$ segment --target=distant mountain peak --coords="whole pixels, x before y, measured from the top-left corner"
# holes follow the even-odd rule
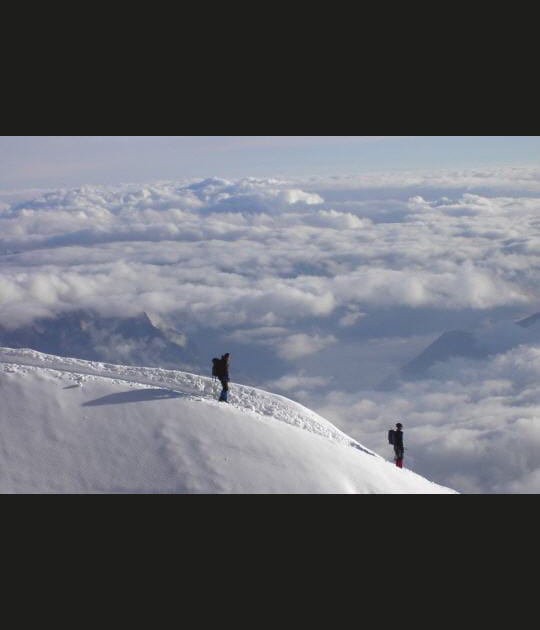
[[[468,332],[460,330],[446,331],[434,341],[418,356],[403,366],[395,373],[386,378],[378,387],[383,391],[388,391],[396,388],[402,380],[407,381],[419,380],[426,377],[430,368],[437,363],[460,357],[479,360],[486,358],[489,354],[487,350],[481,346],[475,336]]]
[[[456,330],[444,332],[420,354],[384,380],[378,387],[382,390],[391,390],[396,388],[402,380],[408,381],[425,378],[433,365],[459,357],[477,360],[481,360],[498,353],[505,351],[514,345],[525,342],[534,342],[533,337],[524,340],[524,333],[518,333],[519,329],[515,327],[515,334],[509,335],[516,324],[522,329],[532,329],[540,320],[540,312],[513,322],[500,322],[490,328],[469,332],[461,330]]]
[[[458,330],[452,330],[444,333],[429,346],[417,357],[401,368],[401,374],[407,378],[415,378],[422,375],[437,362],[446,360],[456,357],[462,357],[474,359],[484,359],[487,355],[487,351],[481,348],[476,338],[469,332]]]
[[[529,316],[521,320],[514,322],[518,325],[524,328],[528,328],[534,325],[539,321],[540,321],[540,313],[538,313],[531,316]]]
[[[91,310],[80,309],[61,313],[55,317],[39,318],[29,325],[13,330],[8,330],[0,326],[0,345],[15,348],[28,348],[54,355],[109,362],[119,361],[126,364],[155,366],[183,369],[193,369],[198,362],[194,354],[188,347],[187,338],[180,331],[165,330],[154,324],[148,313],[142,312],[137,315],[123,317],[105,316]]]

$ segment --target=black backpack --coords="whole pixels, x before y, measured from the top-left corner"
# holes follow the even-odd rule
[[[395,441],[395,435],[396,431],[394,430],[389,430],[388,435],[388,440],[390,445],[394,445]]]
[[[212,376],[215,377],[219,377],[222,373],[222,363],[221,359],[216,358],[212,358]]]

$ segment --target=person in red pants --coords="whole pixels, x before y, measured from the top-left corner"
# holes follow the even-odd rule
[[[394,432],[394,441],[393,443],[394,447],[396,467],[403,468],[404,449],[403,436],[403,426],[401,423],[397,423],[396,428]]]

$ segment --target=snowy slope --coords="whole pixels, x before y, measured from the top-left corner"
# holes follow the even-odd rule
[[[121,366],[58,357],[29,350],[0,349],[0,492],[166,492],[189,493],[448,493],[452,491],[432,483],[410,471],[398,469],[338,430],[335,426],[308,409],[285,398],[248,387],[231,385],[231,406],[215,402],[216,387],[210,379],[183,372]]]

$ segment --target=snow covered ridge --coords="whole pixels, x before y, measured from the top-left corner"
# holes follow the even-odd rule
[[[79,376],[96,376],[121,381],[153,386],[195,397],[213,398],[216,385],[211,378],[178,371],[150,368],[115,365],[54,356],[27,349],[19,349],[1,348],[0,353],[0,365],[13,363],[20,366],[45,368]],[[378,458],[375,453],[367,449],[340,431],[333,425],[305,407],[281,396],[250,387],[235,384],[232,394],[232,403],[244,412],[254,412],[311,432],[341,444],[351,446]]]
[[[188,373],[149,368],[120,366],[52,356],[33,351],[0,348],[0,393],[3,403],[0,413],[0,492],[149,492],[220,493],[454,493],[407,470],[399,470],[313,412],[281,396],[233,383],[231,390],[232,405],[220,405],[215,399],[216,388],[212,379]]]

